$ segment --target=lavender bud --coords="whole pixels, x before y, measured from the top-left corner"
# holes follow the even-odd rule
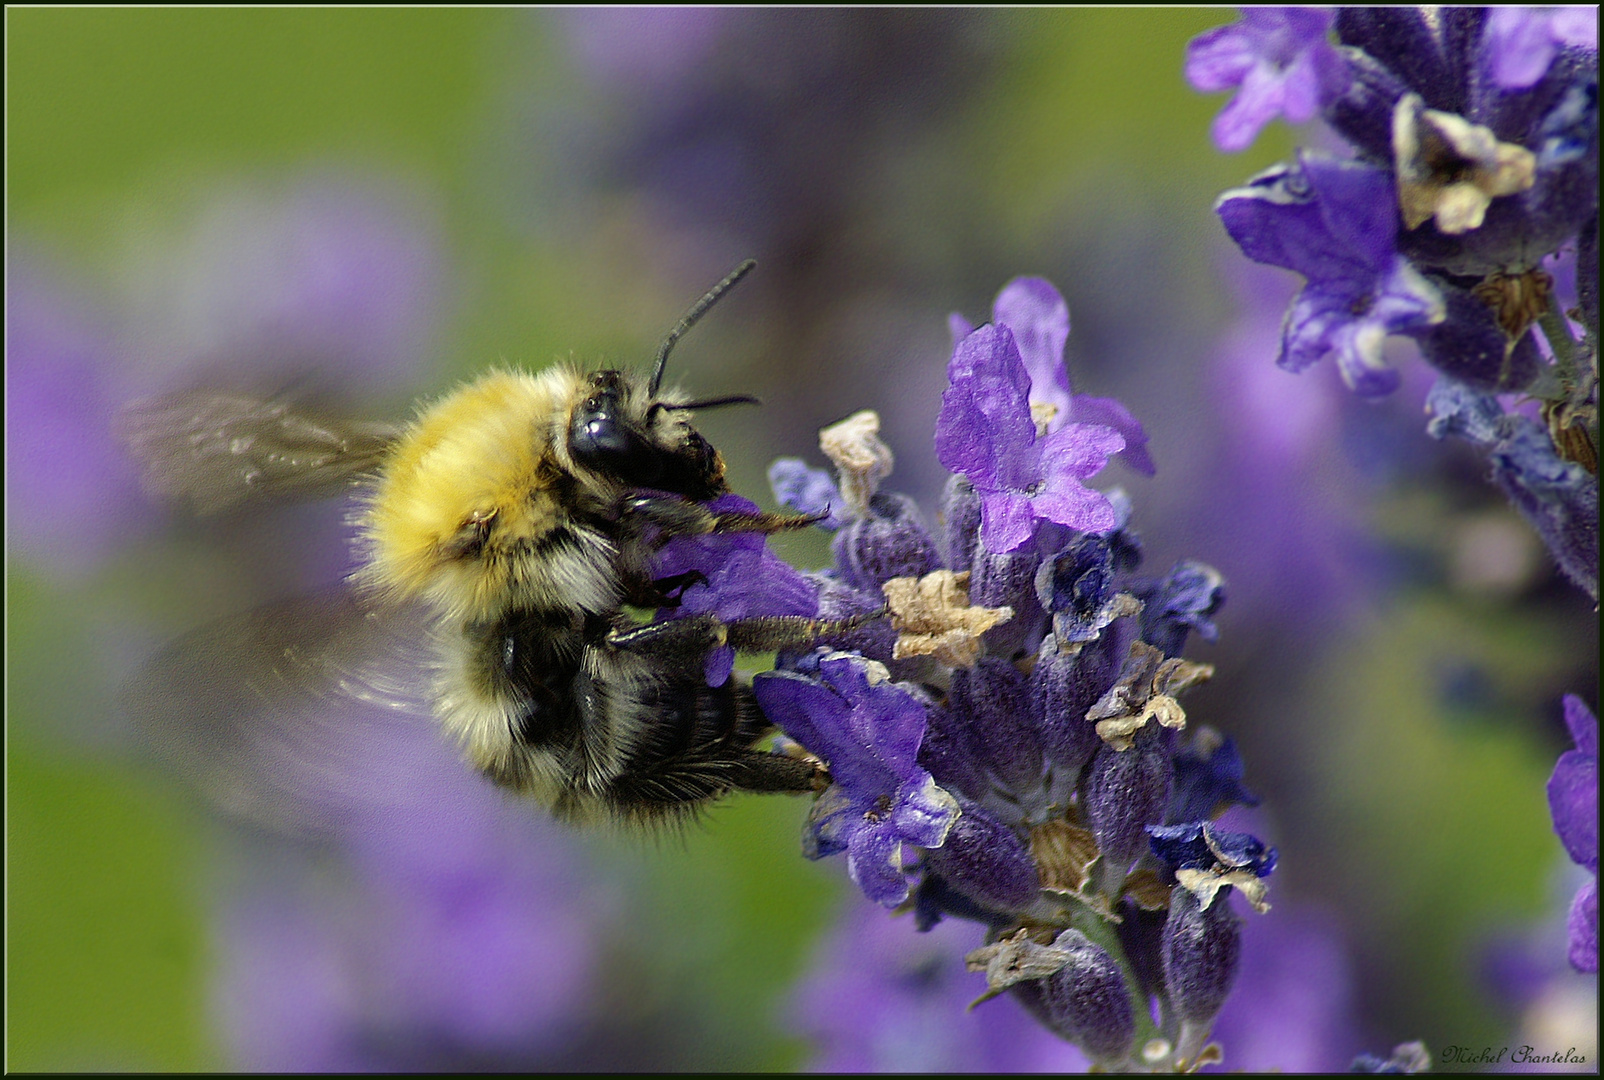
[[[1392,116],[1396,103],[1408,90],[1402,80],[1386,66],[1361,50],[1344,46],[1338,50],[1344,61],[1350,80],[1343,93],[1325,108],[1323,115],[1332,128],[1374,160],[1388,162],[1392,159]]]
[[[1011,790],[1019,794],[1039,786],[1044,764],[1039,740],[1033,726],[1025,678],[1010,662],[992,657],[983,657],[971,668],[953,671],[949,702],[957,723],[965,729],[967,740],[987,768]]]
[[[1378,8],[1340,7],[1333,25],[1341,44],[1361,49],[1384,64],[1424,97],[1431,108],[1457,112],[1464,108],[1464,86],[1453,78],[1453,71],[1440,50],[1434,34],[1420,10],[1413,8]]]
[[[1041,558],[1037,551],[1027,550],[1004,554],[995,554],[978,545],[974,553],[969,589],[971,605],[988,608],[1009,607],[1015,612],[1011,620],[986,632],[984,639],[989,649],[997,656],[1011,657],[1022,651],[1032,651],[1038,643],[1046,617],[1036,594],[1035,581]]]
[[[1439,282],[1447,307],[1447,318],[1418,335],[1417,339],[1423,356],[1433,367],[1467,385],[1485,392],[1510,392],[1528,385],[1536,375],[1542,362],[1529,332],[1511,345],[1492,308],[1468,291]]]
[[[1225,603],[1224,578],[1215,568],[1194,560],[1182,560],[1176,564],[1165,578],[1156,582],[1134,582],[1130,589],[1145,602],[1141,615],[1142,639],[1170,657],[1177,657],[1183,652],[1189,633],[1196,632],[1206,641],[1216,641],[1219,629],[1211,619]]]
[[[1111,1066],[1124,1060],[1130,1052],[1135,1038],[1134,1016],[1121,969],[1108,952],[1077,930],[1066,930],[1056,938],[1052,948],[1068,953],[1068,960],[1058,972],[1044,979],[1018,984],[1013,990],[1018,998],[1060,1035],[1083,1048],[1097,1062]]]
[[[1199,1028],[1208,1026],[1223,1006],[1238,970],[1241,948],[1241,921],[1221,895],[1205,909],[1196,894],[1179,885],[1172,890],[1170,911],[1161,942],[1161,958],[1171,1006],[1183,1020]]]
[[[1132,747],[1122,752],[1106,745],[1099,749],[1082,780],[1081,803],[1102,855],[1105,891],[1114,891],[1136,859],[1148,848],[1147,826],[1161,823],[1171,797],[1172,771],[1169,732],[1159,725],[1148,723],[1135,734]]]
[[[949,477],[943,496],[941,511],[942,537],[942,551],[947,568],[959,572],[971,569],[981,521],[981,500],[968,480],[959,474]]]
[[[1117,908],[1122,920],[1114,926],[1132,973],[1145,996],[1149,998],[1163,991],[1164,979],[1161,955],[1164,929],[1167,919],[1167,910],[1149,911],[1126,898]]]
[[[1100,640],[1083,647],[1078,653],[1070,654],[1061,649],[1054,635],[1048,635],[1043,642],[1029,680],[1029,699],[1035,711],[1035,725],[1041,739],[1043,751],[1071,784],[1103,744],[1093,722],[1086,720],[1086,712],[1111,685],[1119,670],[1118,662],[1110,663]],[[1104,638],[1125,636],[1109,631]],[[1121,620],[1127,627],[1135,620]]]
[[[899,494],[878,493],[870,500],[868,516],[851,521],[839,530],[832,544],[835,561],[843,581],[854,588],[878,594],[885,581],[898,577],[922,577],[939,566],[935,545],[920,519],[917,506],[911,498]]]
[[[933,702],[927,708],[927,727],[918,752],[918,763],[931,774],[939,785],[950,792],[976,798],[984,794],[988,786],[978,754],[972,744],[969,732],[953,711]]]
[[[1027,908],[1036,897],[1039,889],[1038,873],[1029,851],[1018,835],[983,808],[966,798],[959,797],[960,815],[949,831],[943,846],[928,850],[926,861],[949,885],[985,908],[1000,911],[1015,911]]]

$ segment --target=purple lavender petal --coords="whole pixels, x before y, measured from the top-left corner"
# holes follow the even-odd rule
[[[789,672],[769,672],[754,678],[754,691],[765,714],[790,736],[828,762],[835,783],[813,804],[803,850],[812,859],[848,850],[850,876],[873,901],[892,907],[906,898],[910,887],[902,871],[904,842],[930,847],[939,846],[959,812],[957,804],[916,761],[926,725],[925,703],[908,690],[887,681],[870,682],[870,663],[852,654],[830,654],[818,661],[818,679]]]
[[[1568,945],[1568,959],[1573,968],[1583,973],[1597,973],[1599,969],[1597,878],[1583,885],[1574,898],[1567,917]]]
[[[905,783],[897,795],[891,821],[898,835],[910,843],[929,848],[938,848],[942,845],[955,818],[950,795],[942,791],[931,776],[920,770],[913,779]]]
[[[1494,82],[1505,90],[1517,90],[1532,86],[1542,78],[1562,46],[1569,45],[1597,50],[1597,9],[1590,7],[1537,8],[1516,6],[1500,6],[1493,9],[1487,21],[1483,45],[1486,67]]]
[[[1230,89],[1239,85],[1256,63],[1256,57],[1252,42],[1241,30],[1240,23],[1217,27],[1198,36],[1188,45],[1185,72],[1187,79],[1197,91],[1208,93]]]
[[[1546,787],[1554,828],[1572,861],[1596,874],[1598,870],[1598,759],[1596,752],[1598,737],[1598,722],[1576,697],[1568,695],[1565,700],[1566,719],[1573,729],[1583,728],[1582,737],[1577,739],[1578,748],[1564,752],[1559,758]],[[1590,754],[1581,748],[1584,743],[1591,745],[1595,752]]]
[[[1071,386],[1064,355],[1071,328],[1068,306],[1061,294],[1051,283],[1041,277],[1019,277],[1005,285],[994,302],[993,321],[1012,332],[1031,384],[1029,395],[1030,401],[1052,404],[1059,410],[1049,429],[1067,423],[1073,407]]]
[[[1597,718],[1584,702],[1575,695],[1565,695],[1563,702],[1563,710],[1565,722],[1574,742],[1576,752],[1596,759],[1598,755],[1599,737],[1599,724]]]
[[[1240,22],[1201,34],[1187,48],[1186,75],[1196,89],[1207,92],[1239,87],[1238,94],[1217,117],[1212,129],[1215,145],[1227,152],[1241,151],[1251,144],[1261,128],[1281,114],[1296,124],[1311,119],[1320,107],[1340,93],[1340,66],[1326,37],[1333,13],[1316,8],[1268,8],[1245,9]]]
[[[955,351],[964,338],[975,330],[975,326],[960,313],[954,312],[948,315],[948,326],[951,339],[951,346]]]
[[[670,618],[710,612],[725,622],[757,616],[798,615],[813,617],[818,613],[818,592],[816,584],[770,551],[763,533],[734,532],[675,537],[660,550],[655,575],[665,578],[693,571],[700,572],[707,580],[684,588],[680,605],[669,613]],[[757,512],[757,504],[736,495],[725,495],[707,505],[714,512]]]
[[[1312,281],[1357,279],[1391,269],[1395,260],[1396,201],[1390,172],[1366,165],[1303,152],[1296,167],[1276,166],[1253,178],[1246,186],[1225,192],[1215,205],[1229,233],[1250,259],[1296,271]]]
[[[1038,516],[1029,497],[1011,492],[984,492],[982,504],[981,540],[986,550],[1001,553],[1013,552],[1023,547],[1033,536]]]
[[[1377,271],[1394,265],[1397,230],[1397,210],[1392,180],[1388,171],[1305,152],[1299,154],[1299,163],[1313,191],[1328,233],[1345,257]]]
[[[1115,455],[1129,467],[1146,476],[1154,476],[1156,468],[1147,448],[1148,438],[1140,423],[1118,399],[1076,395],[1070,409],[1069,418],[1073,423],[1098,425],[1110,428],[1121,435],[1125,442],[1124,448]]]
[[[848,870],[850,878],[870,900],[885,907],[894,907],[908,897],[909,885],[902,868],[902,838],[891,828],[860,827],[848,830]]]
[[[1042,442],[1043,481],[1040,491],[1031,499],[1035,512],[1041,517],[1086,532],[1102,532],[1115,528],[1118,522],[1113,506],[1104,494],[1084,486],[1082,482],[1101,471],[1108,459],[1125,447],[1124,437],[1110,427],[1076,423],[1049,434]]]
[[[1031,383],[1010,330],[987,324],[965,338],[954,352],[948,368],[951,384],[943,396],[943,406],[937,422],[935,444],[939,461],[950,471],[963,474],[980,488],[1004,486],[1012,459],[1027,455],[1037,439],[1028,406]]]
[[[768,479],[776,500],[781,505],[802,514],[828,514],[818,525],[822,528],[833,530],[841,528],[847,521],[842,515],[846,503],[828,471],[812,468],[799,458],[781,458],[773,462],[768,471]]]

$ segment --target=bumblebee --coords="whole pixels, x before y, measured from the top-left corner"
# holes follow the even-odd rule
[[[722,622],[709,614],[639,623],[627,607],[670,608],[701,575],[653,578],[656,550],[675,537],[722,532],[770,533],[812,525],[812,516],[714,511],[705,504],[728,492],[723,458],[690,423],[691,411],[756,400],[743,395],[696,401],[662,386],[666,362],[678,338],[756,264],[748,260],[702,297],[663,340],[649,374],[618,370],[491,371],[425,408],[407,425],[338,422],[304,412],[285,402],[194,392],[140,404],[124,414],[124,435],[155,489],[210,512],[266,495],[321,496],[361,488],[356,524],[363,561],[347,594],[329,601],[301,602],[211,629],[170,651],[145,680],[140,714],[155,717],[167,743],[203,739],[206,785],[215,797],[238,801],[262,786],[242,782],[243,747],[266,736],[229,727],[255,700],[289,693],[340,694],[368,702],[403,703],[395,678],[376,676],[378,657],[411,654],[400,667],[427,670],[423,702],[476,769],[573,821],[653,824],[681,820],[730,790],[809,793],[828,783],[822,762],[758,747],[773,730],[748,687],[731,678],[715,688],[704,680],[704,661],[715,646],[761,651],[797,645],[846,627],[789,615]],[[232,658],[248,649],[260,657],[242,664]]]

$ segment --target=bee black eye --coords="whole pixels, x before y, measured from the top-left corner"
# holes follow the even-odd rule
[[[646,441],[638,431],[622,417],[617,395],[605,390],[590,397],[575,410],[571,423],[569,439],[570,452],[577,461],[595,470],[618,478],[633,485],[648,486],[660,479],[664,452]]]

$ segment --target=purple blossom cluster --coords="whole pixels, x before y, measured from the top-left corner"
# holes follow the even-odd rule
[[[1397,389],[1399,374],[1383,361],[1382,345],[1390,335],[1412,339],[1439,379],[1432,401],[1432,432],[1471,437],[1490,457],[1492,477],[1543,539],[1565,573],[1597,599],[1598,78],[1596,13],[1588,8],[1260,8],[1191,42],[1186,73],[1196,89],[1238,91],[1214,126],[1221,150],[1240,151],[1277,115],[1299,123],[1319,117],[1345,147],[1341,154],[1306,150],[1220,196],[1216,209],[1233,240],[1254,261],[1295,271],[1306,283],[1285,314],[1277,363],[1294,373],[1330,356],[1353,391],[1375,397]],[[1543,261],[1557,254],[1575,261],[1576,305],[1566,308]],[[1536,401],[1542,422],[1512,412],[1510,394]],[[1465,422],[1468,411],[1488,418],[1482,427]]]
[[[1124,492],[1088,486],[1113,456],[1150,474],[1142,427],[1118,402],[1075,395],[1063,362],[1070,313],[1058,291],[1045,280],[1022,277],[1001,290],[991,322],[976,328],[953,316],[955,343],[934,440],[937,456],[952,472],[934,533],[911,498],[879,490],[893,463],[873,413],[859,413],[820,434],[836,476],[794,460],[778,461],[770,472],[778,499],[834,532],[832,568],[806,576],[779,563],[760,573],[720,574],[716,549],[732,562],[756,558],[734,538],[675,540],[664,549],[665,570],[697,569],[707,581],[685,588],[682,608],[808,617],[851,625],[806,651],[783,651],[753,683],[759,703],[788,739],[827,764],[833,782],[812,805],[803,847],[811,859],[844,853],[849,875],[869,901],[909,913],[921,931],[955,918],[984,925],[985,943],[967,954],[968,970],[986,973],[983,1000],[1008,993],[1043,1026],[1104,1067],[1193,1064],[1218,1058],[1206,1039],[1237,975],[1243,924],[1226,897],[1235,891],[1261,912],[1276,853],[1254,837],[1217,828],[1213,820],[1234,804],[1253,805],[1233,743],[1207,728],[1189,729],[1178,696],[1213,672],[1180,656],[1191,633],[1213,641],[1224,582],[1213,568],[1187,559],[1157,578],[1137,575],[1143,553]],[[798,613],[801,580],[812,585],[813,605]]]

